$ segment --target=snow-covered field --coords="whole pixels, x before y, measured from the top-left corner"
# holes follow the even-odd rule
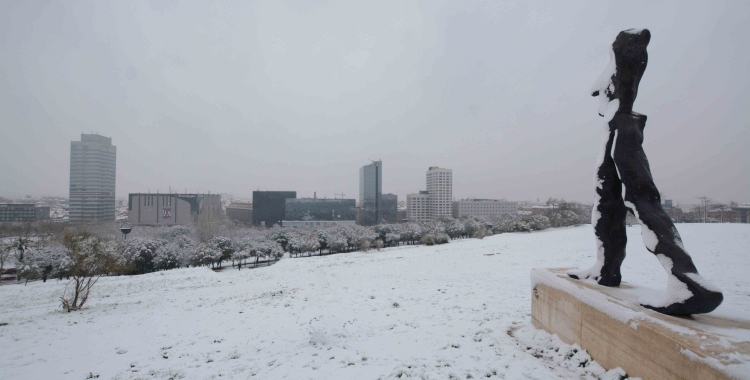
[[[594,262],[594,239],[591,226],[498,235],[481,240],[469,239],[431,247],[402,247],[369,252],[283,260],[273,266],[251,270],[214,272],[205,268],[176,270],[133,277],[102,278],[84,311],[62,314],[58,299],[65,284],[56,280],[0,287],[0,323],[9,323],[0,327],[0,379],[84,379],[91,375],[107,379],[235,378],[288,379],[485,378],[618,378],[616,369],[607,373],[583,352],[530,327],[530,269],[537,267],[587,267]],[[724,224],[678,225],[685,244],[701,273],[725,291],[725,302],[716,312],[750,315],[750,225]],[[667,277],[655,257],[643,248],[639,226],[628,228],[628,255],[623,268],[624,280],[663,290]]]

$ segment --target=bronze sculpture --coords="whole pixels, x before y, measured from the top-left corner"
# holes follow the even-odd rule
[[[686,315],[711,312],[722,303],[723,296],[720,290],[699,274],[672,221],[662,208],[660,195],[653,181],[647,158],[642,146],[644,129],[647,117],[632,111],[640,81],[646,68],[648,56],[646,48],[651,36],[647,29],[640,30],[630,29],[619,33],[612,46],[612,61],[593,91],[591,95],[601,97],[603,105],[598,114],[608,120],[607,138],[597,170],[596,201],[594,206],[592,222],[597,240],[597,262],[589,269],[568,271],[569,276],[576,279],[593,279],[603,286],[618,286],[621,281],[620,267],[625,257],[625,247],[627,242],[625,221],[628,211],[632,212],[640,221],[644,243],[649,251],[655,254],[668,274],[667,293],[662,301],[642,306],[670,315]]]

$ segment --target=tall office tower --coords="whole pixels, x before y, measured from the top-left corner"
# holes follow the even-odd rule
[[[81,134],[81,141],[71,141],[70,161],[69,218],[70,222],[91,222],[110,221],[115,220],[115,192],[116,170],[116,147],[111,144],[111,138],[106,137],[95,134]]]
[[[360,201],[360,224],[366,226],[378,224],[382,220],[382,216],[380,212],[382,192],[382,161],[373,161],[371,164],[361,167],[360,172],[359,203]]]
[[[452,212],[452,169],[448,169],[436,167],[430,167],[426,175],[427,191],[429,195],[429,219],[436,220],[443,216],[451,216]]]

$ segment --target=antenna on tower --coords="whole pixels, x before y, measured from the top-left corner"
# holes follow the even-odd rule
[[[343,193],[334,193],[335,199],[339,199],[337,198],[340,194],[342,200],[343,198],[344,200],[345,194]]]

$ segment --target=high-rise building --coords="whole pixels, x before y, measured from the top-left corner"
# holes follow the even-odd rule
[[[407,194],[407,220],[412,221],[421,222],[431,220],[436,220],[444,216],[450,216],[452,213],[452,169],[448,169],[436,167],[429,167],[426,176],[426,181],[427,191],[421,191],[417,194]]]
[[[95,134],[81,134],[81,141],[71,141],[70,163],[69,222],[90,222],[111,221],[115,220],[115,192],[116,170],[116,147],[111,144],[111,138],[106,137]]]
[[[359,189],[360,195],[359,199],[360,205],[360,224],[368,226],[377,224],[383,219],[380,211],[382,192],[382,161],[373,161],[371,164],[361,167],[359,175],[360,185]]]
[[[426,174],[427,190],[429,197],[429,219],[436,220],[443,216],[450,216],[452,213],[452,169],[448,169],[436,167],[430,167]]]

